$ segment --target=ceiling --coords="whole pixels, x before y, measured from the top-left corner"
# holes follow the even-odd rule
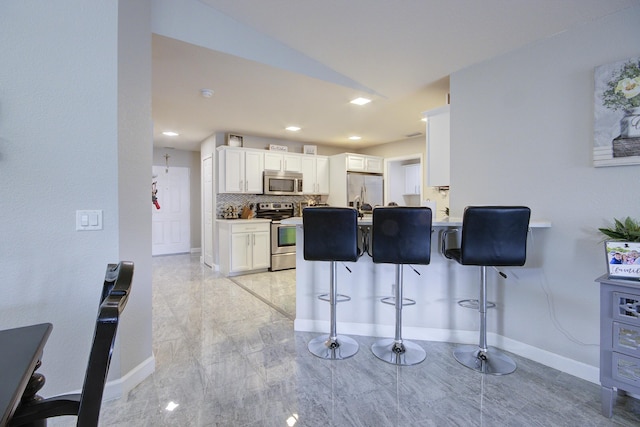
[[[342,76],[345,83],[291,70],[284,61],[279,65],[276,58],[268,64],[201,47],[159,35],[153,34],[153,66],[152,107],[155,146],[199,151],[201,141],[217,131],[337,146],[350,150],[401,140],[424,131],[421,112],[443,105],[448,91],[450,74],[472,65],[640,3],[640,0],[412,0],[360,0],[317,2],[298,0],[251,1],[247,0],[200,0],[204,4],[238,23],[238,32],[250,31],[267,41],[280,44]],[[348,101],[358,96],[367,96],[372,102],[359,108]],[[214,92],[209,99],[200,95],[203,87]],[[303,128],[295,133],[284,130],[290,124]],[[179,133],[175,138],[162,135],[167,129]],[[361,141],[349,141],[348,136],[361,135]]]

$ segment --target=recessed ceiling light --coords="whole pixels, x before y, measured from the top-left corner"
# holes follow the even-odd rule
[[[350,136],[349,139],[354,141],[359,140],[362,138],[359,136]]]
[[[214,92],[213,90],[209,89],[201,89],[200,92],[202,97],[207,98],[209,98],[213,96]]]
[[[350,101],[352,104],[361,105],[359,106],[367,104],[372,101],[371,100],[366,98],[359,97]]]
[[[163,133],[163,135],[170,136],[178,136],[179,134],[175,132],[171,131],[166,131],[161,133]]]
[[[301,128],[297,126],[289,126],[285,128],[286,130],[294,132],[299,131]]]

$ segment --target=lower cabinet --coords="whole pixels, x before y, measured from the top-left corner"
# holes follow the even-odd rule
[[[618,391],[636,394],[640,394],[640,282],[628,280],[610,279],[605,275],[596,280],[600,283],[600,371],[602,414],[607,417],[611,417]]]
[[[219,226],[220,271],[226,275],[235,275],[258,270],[267,270],[270,266],[270,221],[252,220],[227,220],[218,222]]]

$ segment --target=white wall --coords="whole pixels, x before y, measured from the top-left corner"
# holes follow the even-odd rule
[[[117,124],[118,134],[117,144],[118,154],[117,162],[118,178],[118,215],[119,259],[134,261],[135,267],[133,289],[123,316],[119,337],[121,345],[120,371],[111,371],[109,378],[118,379],[121,390],[114,386],[105,390],[106,397],[130,390],[155,370],[155,360],[152,353],[151,254],[152,231],[149,197],[152,150],[151,91],[151,0],[138,0],[134,2],[119,0],[117,32],[118,36],[117,53],[118,67],[116,76],[118,84]]]
[[[79,389],[82,384],[95,323],[97,308],[107,263],[127,259],[135,262],[133,292],[124,315],[113,360],[110,378],[120,378],[152,357],[151,346],[150,286],[151,220],[149,212],[149,172],[151,168],[150,76],[150,35],[148,19],[150,2],[95,2],[89,6],[82,0],[47,2],[27,0],[18,2],[3,2],[0,18],[0,55],[5,66],[0,67],[0,234],[0,269],[3,273],[0,303],[0,325],[2,329],[49,321],[55,326],[44,352],[42,369],[47,379],[43,396]],[[101,209],[104,213],[103,231],[75,232],[75,213],[76,209]],[[129,37],[127,50],[119,46],[119,37]],[[120,21],[119,11],[129,17]]]
[[[451,165],[451,216],[461,216],[464,206],[475,204],[523,204],[531,206],[533,219],[550,219],[553,228],[533,232],[530,243],[529,260],[525,268],[514,269],[510,278],[497,284],[494,298],[501,304],[498,313],[489,313],[501,319],[492,325],[493,330],[509,338],[591,366],[599,366],[599,289],[594,280],[606,271],[603,248],[597,228],[606,225],[613,217],[640,216],[640,198],[635,190],[640,176],[640,166],[597,168],[592,167],[594,66],[640,55],[640,7],[635,7],[536,43],[519,50],[465,69],[451,76]]]

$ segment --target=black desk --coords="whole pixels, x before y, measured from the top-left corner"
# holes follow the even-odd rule
[[[4,427],[13,414],[19,402],[38,361],[42,354],[44,346],[52,329],[52,324],[46,323],[24,327],[5,330],[0,331],[0,409],[2,417],[0,421],[0,427]]]

